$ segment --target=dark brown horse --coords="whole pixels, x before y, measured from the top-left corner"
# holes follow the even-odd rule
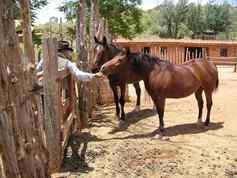
[[[142,79],[136,76],[138,75],[133,75],[129,70],[127,71],[123,70],[123,72],[119,71],[108,76],[110,86],[113,92],[115,104],[116,104],[116,113],[117,117],[123,120],[125,119],[125,115],[124,108],[125,100],[126,84],[131,83],[133,83],[133,85],[135,89],[137,97],[136,107],[135,107],[134,111],[139,111],[140,109],[140,103],[141,89],[139,83],[139,81]],[[94,37],[95,41],[96,44],[94,49],[95,51],[95,62],[92,68],[92,72],[94,73],[99,71],[102,65],[117,55],[117,54],[121,52],[121,49],[118,48],[111,44],[108,44],[106,39],[104,36],[102,42],[97,39],[98,38]],[[116,87],[120,87],[121,94],[119,100],[118,88]],[[120,115],[120,105],[121,107],[121,118]]]
[[[110,75],[118,71],[122,71],[126,68],[130,69],[132,73],[137,75],[137,78],[142,78],[144,82],[146,88],[156,106],[157,111],[159,116],[159,124],[160,122],[159,130],[161,134],[164,129],[164,120],[163,122],[165,104],[166,98],[181,98],[186,97],[194,93],[199,107],[198,121],[201,122],[203,106],[203,100],[202,96],[203,90],[206,96],[207,108],[207,114],[205,123],[206,127],[210,121],[210,115],[212,104],[212,95],[214,91],[218,88],[218,73],[217,69],[214,64],[204,59],[202,60],[192,60],[185,63],[181,65],[175,65],[161,59],[144,54],[140,53],[131,53],[128,51],[120,53],[111,60],[104,64],[100,71],[106,75]]]

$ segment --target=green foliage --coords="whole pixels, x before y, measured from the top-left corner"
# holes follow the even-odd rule
[[[142,28],[140,20],[142,16],[142,11],[137,6],[141,4],[141,0],[100,0],[99,9],[102,17],[103,17],[107,20],[109,27],[110,32],[115,36],[122,36],[126,38],[131,38],[135,36],[137,34],[142,32]],[[72,20],[76,18],[76,6],[79,2],[75,0],[68,0],[70,1],[65,1],[63,5],[59,8],[59,10],[65,13],[68,21],[74,21]],[[87,19],[89,19],[89,8],[88,9]],[[90,1],[87,1],[89,7],[90,7]],[[89,24],[88,27],[89,29]]]
[[[142,22],[144,33],[142,34],[151,35],[159,35],[160,37],[171,38],[177,38],[190,37],[195,34],[211,31],[217,34],[217,39],[237,39],[237,9],[229,4],[225,2],[221,4],[209,1],[210,3],[204,5],[193,3],[188,3],[188,0],[180,0],[175,5],[174,2],[170,0],[165,0],[160,5],[153,9],[143,13]]]
[[[36,12],[37,10],[42,8],[48,4],[48,0],[31,0],[30,8],[31,10],[32,24],[34,23],[37,18],[37,12]]]
[[[219,32],[223,32],[227,31],[231,24],[230,7],[230,5],[226,3],[222,4],[224,5],[212,4],[207,4],[206,11],[206,21],[208,29],[217,33]]]
[[[36,11],[42,8],[48,4],[48,0],[31,0],[30,3],[31,16],[32,20],[32,24],[34,23],[37,18],[37,13]],[[20,19],[20,13],[19,2],[16,2],[20,0],[14,0],[13,6],[12,9],[13,7],[14,17],[16,19]]]
[[[42,30],[38,29],[34,29],[33,31],[32,29],[32,36],[33,44],[39,46],[42,44]]]
[[[202,7],[199,3],[198,5],[194,3],[191,3],[189,6],[189,10],[187,20],[187,26],[194,34],[199,33],[200,33],[206,30],[206,26],[204,16],[204,12]]]
[[[73,21],[76,17],[76,9],[78,2],[79,1],[65,1],[62,6],[58,7],[59,11],[63,12],[64,13],[65,13],[67,21]]]
[[[137,34],[142,32],[141,22],[140,20],[142,16],[142,12],[137,6],[141,4],[141,0],[102,0],[100,2],[100,12],[103,17],[108,21],[109,28],[111,33],[118,36],[118,35],[122,36],[126,38],[131,38],[133,37]]]

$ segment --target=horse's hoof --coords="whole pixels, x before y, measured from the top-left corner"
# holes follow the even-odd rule
[[[205,122],[204,125],[205,126],[207,127],[209,124],[209,122]]]
[[[199,128],[203,126],[203,123],[201,119],[200,118],[197,122],[197,128]]]
[[[152,138],[157,139],[162,139],[163,138],[163,134],[161,132],[159,133],[158,133]]]
[[[141,106],[137,106],[131,111],[134,112],[139,112],[141,110],[140,107]]]
[[[118,127],[120,128],[124,126],[125,122],[125,120],[119,120]]]

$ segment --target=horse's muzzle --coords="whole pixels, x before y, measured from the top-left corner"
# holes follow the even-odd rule
[[[100,70],[100,72],[104,74],[105,75],[109,75],[109,70],[104,66],[102,66]]]

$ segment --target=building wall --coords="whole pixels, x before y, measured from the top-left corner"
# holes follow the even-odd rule
[[[221,57],[220,54],[220,49],[223,48],[227,48],[225,47],[209,47],[209,53],[210,51],[209,55],[213,57]],[[236,48],[230,47],[228,48],[227,49],[227,57],[235,57],[237,56],[236,52]]]
[[[191,47],[201,47],[206,48],[207,56],[216,58],[214,59],[216,60],[223,61],[236,61],[237,59],[233,58],[233,57],[237,57],[237,47],[219,46],[221,45],[215,46],[202,46],[198,44],[197,45],[193,44],[191,45],[187,44],[179,45],[179,46],[172,44],[173,45],[164,44],[144,43],[141,43],[137,44],[121,44],[118,46],[123,47],[129,47],[132,52],[141,52],[144,47],[150,47],[150,54],[154,56],[160,57],[160,58],[165,60],[169,60],[173,63],[175,63],[180,64],[186,61],[187,55],[186,53],[185,55],[185,48],[190,46]],[[220,55],[220,48],[227,48],[227,57],[222,57]],[[165,54],[161,54],[161,48],[166,48],[166,52]],[[228,57],[232,57],[231,58],[226,58]],[[203,54],[205,56],[204,51]]]

